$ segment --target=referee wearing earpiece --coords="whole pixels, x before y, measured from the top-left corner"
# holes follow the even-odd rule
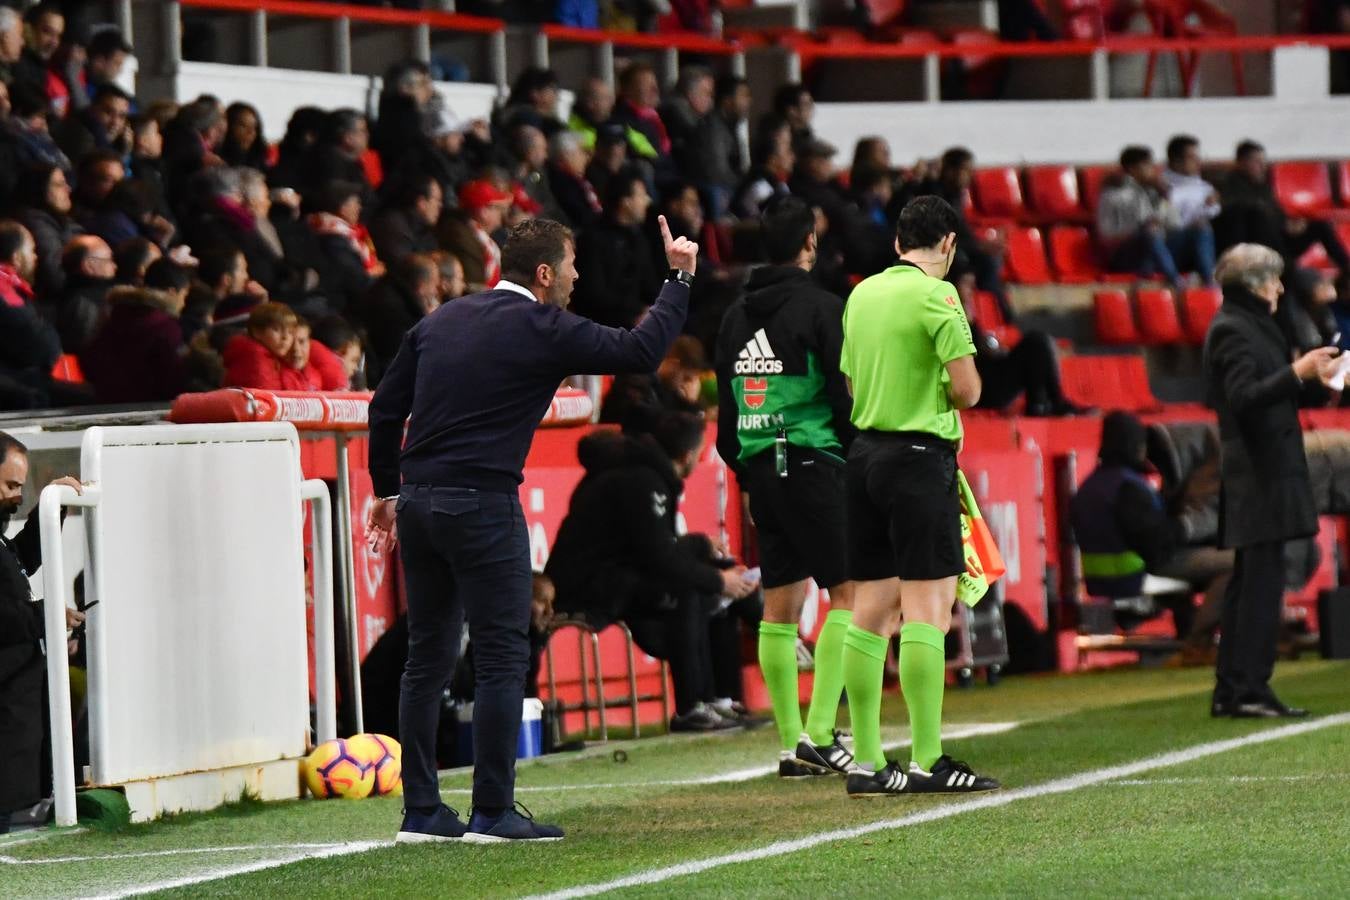
[[[369,468],[378,500],[367,523],[369,541],[376,550],[392,547],[396,531],[407,587],[409,654],[401,685],[400,714],[405,811],[399,842],[560,840],[563,830],[533,821],[514,801],[515,758],[530,647],[528,637],[532,577],[529,541],[518,494],[530,441],[560,382],[570,375],[655,371],[685,321],[699,246],[683,237],[673,238],[663,217],[659,222],[671,271],[644,320],[632,330],[602,326],[566,311],[576,277],[573,234],[557,221],[533,220],[514,227],[502,252],[502,279],[490,290],[442,306],[409,331],[370,404]],[[473,812],[467,825],[440,798],[434,747],[441,696],[457,660],[462,624],[466,617],[474,650],[475,675]]]

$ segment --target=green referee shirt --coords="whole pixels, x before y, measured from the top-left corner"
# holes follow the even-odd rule
[[[927,275],[918,266],[903,262],[861,282],[851,293],[844,312],[844,335],[840,369],[851,378],[854,402],[851,420],[858,429],[885,431],[920,431],[955,442],[962,437],[961,419],[949,396],[947,362],[976,353],[971,330],[955,288],[947,282]]]

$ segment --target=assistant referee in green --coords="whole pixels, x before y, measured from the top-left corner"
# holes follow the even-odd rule
[[[846,780],[850,796],[991,790],[999,784],[942,753],[941,716],[945,678],[945,637],[950,625],[957,577],[964,569],[956,459],[963,434],[959,411],[976,405],[981,391],[971,330],[955,288],[945,280],[956,250],[958,215],[944,199],[926,195],[910,202],[899,215],[895,248],[900,257],[896,265],[858,284],[845,307],[841,364],[853,394],[852,423],[860,430],[849,451],[846,478],[850,573],[855,580],[854,619],[845,636],[842,664],[854,738],[855,771]],[[880,695],[887,646],[900,617],[900,680],[911,723],[912,753],[908,765],[885,760],[880,739]]]

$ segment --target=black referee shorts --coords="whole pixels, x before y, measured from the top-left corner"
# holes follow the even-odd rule
[[[866,431],[852,443],[847,465],[847,513],[850,538],[848,564],[853,579],[865,581],[898,577],[904,580],[934,580],[955,576],[965,571],[960,530],[960,503],[956,477],[957,470],[955,445],[928,433]]]
[[[763,585],[767,588],[780,587],[812,577],[821,588],[830,588],[847,580],[847,554],[844,461],[826,452],[792,446],[788,447],[788,478],[777,476],[773,450],[759,454],[747,461],[745,485],[757,534]]]

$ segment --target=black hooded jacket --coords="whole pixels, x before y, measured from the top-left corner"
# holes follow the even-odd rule
[[[649,437],[633,438],[611,431],[599,431],[580,440],[577,454],[587,473],[574,491],[545,570],[557,589],[555,607],[559,612],[584,613],[596,619],[612,621],[632,612],[632,604],[643,598],[691,590],[707,594],[721,593],[721,571],[709,562],[712,553],[696,554],[689,549],[689,541],[676,539],[676,512],[683,485],[667,455]]]
[[[719,395],[718,450],[724,461],[739,471],[743,462],[772,448],[780,415],[790,444],[845,456],[856,431],[851,423],[852,399],[839,365],[843,339],[842,325],[843,301],[817,286],[808,272],[791,265],[756,268],[748,279],[745,296],[732,305],[724,317],[717,342],[716,367]]]

